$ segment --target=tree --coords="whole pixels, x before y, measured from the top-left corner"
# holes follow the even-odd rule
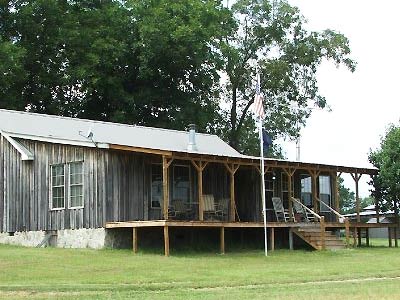
[[[340,211],[342,214],[346,214],[353,213],[355,210],[355,193],[348,188],[344,186],[344,179],[340,176],[338,180],[339,188],[339,203]]]
[[[93,1],[43,0],[14,0],[0,2],[0,33],[2,38],[10,41],[10,47],[20,50],[14,73],[26,74],[26,78],[18,75],[21,85],[14,85],[7,95],[0,94],[2,107],[24,109],[38,112],[171,128],[182,129],[190,123],[197,123],[202,130],[210,132],[218,121],[218,91],[215,84],[219,79],[216,65],[218,61],[215,57],[215,42],[221,35],[224,22],[229,19],[229,11],[224,8],[219,1],[207,0],[154,1],[150,0],[136,1],[97,0]],[[20,102],[16,108],[9,103],[8,96],[11,92]],[[8,76],[8,80],[15,82],[16,78]],[[8,49],[6,56],[10,57]]]
[[[348,38],[331,30],[326,30],[322,32],[310,32],[305,29],[305,20],[301,15],[298,9],[289,5],[286,1],[280,1],[276,7],[272,6],[272,1],[258,0],[238,0],[232,6],[231,10],[235,21],[235,25],[228,35],[223,38],[219,45],[219,49],[223,63],[223,70],[227,77],[227,81],[223,88],[224,100],[229,104],[229,108],[224,110],[227,131],[224,136],[234,148],[255,154],[257,147],[255,142],[253,121],[249,111],[254,98],[254,80],[258,67],[262,77],[261,86],[265,96],[264,104],[266,113],[265,127],[273,138],[282,137],[296,137],[300,127],[305,125],[306,120],[311,114],[309,104],[322,108],[326,107],[326,99],[319,94],[316,77],[317,68],[324,59],[332,60],[338,65],[343,64],[353,72],[355,64],[349,57],[350,51]]]
[[[369,160],[375,167],[379,169],[379,173],[373,176],[370,183],[373,187],[372,194],[378,201],[380,209],[384,211],[390,210],[394,210],[398,223],[400,192],[400,126],[398,125],[391,124],[388,128],[385,134],[381,139],[380,147],[375,150],[371,150],[369,154]]]

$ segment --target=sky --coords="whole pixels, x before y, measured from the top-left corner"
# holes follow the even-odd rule
[[[398,73],[400,69],[400,39],[398,38],[400,1],[391,0],[371,1],[341,0],[289,0],[290,4],[297,6],[308,21],[308,29],[318,31],[329,28],[344,34],[349,39],[352,52],[351,56],[357,63],[357,69],[353,74],[344,67],[337,68],[332,62],[323,62],[318,71],[317,76],[321,94],[325,96],[332,111],[314,111],[306,126],[301,132],[301,161],[359,167],[371,167],[368,161],[368,151],[379,147],[381,137],[384,133],[389,123],[399,123],[400,117],[400,105],[398,88],[400,84]],[[296,144],[285,142],[283,146],[286,156],[290,160],[296,160]],[[368,197],[370,187],[367,183],[370,179],[368,175],[363,175],[360,185],[360,197]],[[355,190],[355,184],[349,175],[344,176],[346,187]]]

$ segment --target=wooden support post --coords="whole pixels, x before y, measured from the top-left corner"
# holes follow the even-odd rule
[[[132,240],[133,252],[136,254],[138,251],[138,246],[137,229],[138,228],[134,227],[132,229]]]
[[[349,219],[347,218],[345,218],[345,228],[346,242],[346,246],[348,247],[350,246],[350,242],[349,237],[350,239],[350,234]]]
[[[164,225],[164,253],[166,257],[167,255],[167,258],[170,254],[169,231],[167,224],[165,227]]]
[[[168,169],[173,160],[173,159],[168,160],[166,156],[163,156],[162,160],[163,164],[163,217],[166,221],[168,218],[169,196],[169,192],[168,181],[169,183],[168,176]]]
[[[357,218],[357,222],[360,223],[360,206],[359,189],[359,181],[362,175],[363,174],[353,173],[351,175],[355,182],[356,194],[356,208]]]
[[[398,240],[397,236],[398,232],[397,231],[398,227],[394,227],[394,237],[395,247],[398,248]]]
[[[292,191],[292,174],[288,174],[288,200],[289,206],[288,204],[289,214],[289,220],[290,222],[294,222],[296,220],[293,220],[293,207],[292,196],[293,198]]]
[[[274,229],[276,228],[272,227],[271,226],[270,233],[270,243],[271,251],[274,251],[275,249],[275,236],[274,238],[275,234]]]
[[[367,228],[365,229],[366,239],[366,246],[369,247],[370,246],[369,235],[369,228]]]
[[[321,246],[322,250],[325,250],[326,249],[325,234],[326,233],[325,230],[325,217],[323,216],[322,215],[320,220],[321,232]]]
[[[358,228],[357,230],[358,242],[358,243],[359,248],[362,244],[362,233],[361,228]]]
[[[313,208],[314,212],[318,214],[319,211],[318,206],[317,186],[317,180],[320,173],[320,171],[312,170],[308,170],[309,173],[312,179],[312,192],[313,204]],[[313,219],[317,222],[318,221],[316,217]]]
[[[221,254],[225,254],[225,233],[223,225],[220,229],[220,252]]]
[[[353,229],[353,247],[357,247],[357,229],[355,226]]]
[[[340,203],[339,184],[339,177],[336,172],[334,172],[332,173],[333,185],[333,189],[335,192],[335,209],[338,213],[340,209]],[[336,215],[336,221],[339,222],[339,217],[340,216]]]
[[[230,164],[229,166],[226,162],[225,164],[225,168],[226,167],[230,175],[230,204],[229,219],[231,222],[235,222],[235,213],[236,209],[235,196],[235,178],[234,176],[240,165]]]
[[[290,222],[294,222],[293,217],[294,213],[293,212],[293,206],[292,197],[294,196],[292,192],[293,176],[295,173],[296,169],[292,168],[287,168],[289,169],[284,168],[283,169],[287,176],[288,180],[288,204],[289,216],[289,220]]]
[[[292,250],[293,250],[293,232],[291,228],[289,228],[289,249]]]
[[[191,160],[192,164],[193,164],[197,171],[198,177],[198,204],[199,220],[202,221],[204,220],[204,213],[203,184],[203,171],[207,165],[209,163],[207,162],[199,161],[198,165],[194,160]]]
[[[389,247],[392,247],[392,240],[391,233],[391,229],[392,228],[388,227],[388,235]]]

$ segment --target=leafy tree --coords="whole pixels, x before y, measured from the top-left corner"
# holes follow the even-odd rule
[[[228,78],[223,90],[226,102],[230,106],[225,111],[226,138],[234,148],[256,154],[257,144],[252,131],[255,127],[248,124],[253,123],[249,110],[254,100],[254,80],[258,66],[261,76],[261,87],[265,95],[264,107],[266,112],[265,127],[273,138],[282,137],[296,137],[299,127],[304,126],[307,118],[311,115],[310,103],[321,108],[326,107],[326,99],[319,94],[316,77],[317,68],[324,59],[332,60],[338,65],[343,64],[353,72],[355,64],[349,57],[350,51],[348,38],[331,30],[327,30],[320,32],[310,32],[305,29],[305,20],[296,7],[292,7],[285,1],[280,1],[276,7],[272,6],[272,1],[258,0],[238,0],[233,4],[231,9],[235,22],[235,28],[220,41],[219,49],[223,63],[223,70]]]
[[[380,207],[384,212],[390,209],[394,210],[398,223],[400,192],[400,126],[398,125],[391,124],[382,138],[381,141],[380,147],[374,151],[371,150],[369,154],[369,160],[375,167],[379,169],[379,173],[372,177],[371,185],[373,186],[372,195],[377,198]]]
[[[340,211],[342,214],[346,214],[353,213],[355,210],[355,193],[348,188],[344,186],[344,179],[340,176],[338,180],[339,188],[339,203]]]

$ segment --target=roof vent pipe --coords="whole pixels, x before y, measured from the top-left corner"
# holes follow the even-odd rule
[[[198,151],[195,138],[196,134],[196,128],[195,124],[190,124],[189,127],[189,142],[187,148],[188,151]]]

